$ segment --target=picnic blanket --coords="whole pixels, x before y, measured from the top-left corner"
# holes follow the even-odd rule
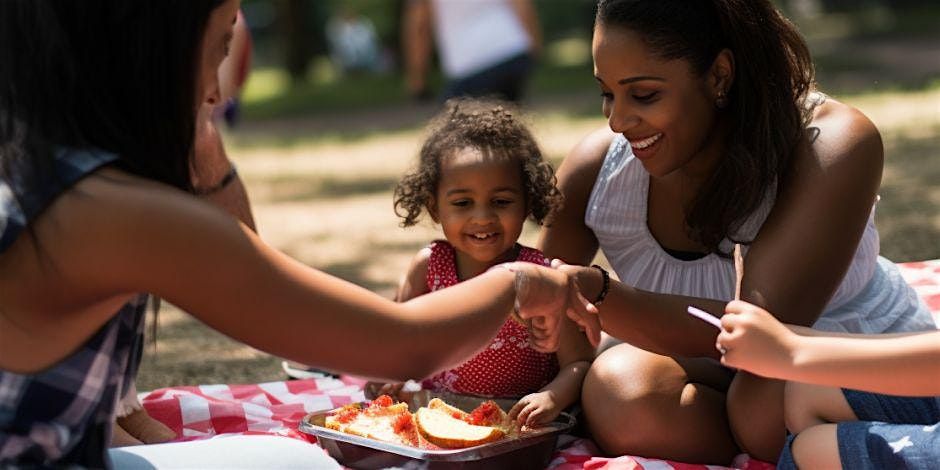
[[[315,437],[297,431],[298,422],[307,414],[332,409],[352,402],[363,401],[365,397],[359,381],[333,378],[318,378],[245,385],[208,385],[166,388],[143,394],[142,403],[152,417],[161,421],[175,431],[182,441],[211,438],[228,435],[263,434],[284,436],[316,443]],[[564,435],[548,468],[558,470],[592,469],[685,470],[717,470],[727,468],[750,470],[772,469],[774,465],[750,459],[745,455],[739,456],[726,467],[699,465],[643,458],[635,456],[605,457],[590,440]],[[926,262],[907,263],[900,266],[906,279],[925,300],[940,326],[940,259]]]

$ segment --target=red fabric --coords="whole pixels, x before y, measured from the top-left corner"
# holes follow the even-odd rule
[[[346,404],[365,400],[361,386],[347,384],[337,379],[312,379],[245,385],[206,385],[194,387],[177,387],[154,390],[142,398],[142,403],[150,415],[164,423],[180,436],[181,441],[201,439],[223,434],[270,434],[286,436],[315,442],[315,438],[297,430],[299,422],[306,414],[333,409]]]
[[[507,320],[494,339],[487,348],[459,366],[442,372],[424,381],[424,387],[433,390],[443,390],[455,393],[494,397],[520,397],[537,391],[555,378],[559,371],[556,355],[537,352],[529,345],[527,328],[513,320]],[[439,240],[431,244],[431,253],[428,264],[427,285],[431,292],[458,284],[455,248],[447,242]],[[548,266],[551,262],[538,250],[520,245],[520,252],[515,260]]]
[[[179,440],[203,439],[227,433],[248,434],[274,434],[315,442],[315,438],[297,431],[298,422],[306,414],[335,408],[351,402],[365,400],[360,384],[336,379],[314,379],[246,385],[206,385],[195,387],[178,387],[155,390],[143,397],[142,402],[150,415],[163,422],[181,436]],[[719,470],[729,468],[748,470],[770,470],[774,465],[750,459],[745,455],[740,455],[726,467],[689,464],[630,456],[611,458],[603,457],[592,441],[564,436],[548,468],[555,470],[621,470],[625,469],[648,470],[670,469]],[[940,260],[925,262],[909,263],[900,266],[902,274],[928,304],[940,324]],[[624,423],[624,432],[636,432],[628,423]]]

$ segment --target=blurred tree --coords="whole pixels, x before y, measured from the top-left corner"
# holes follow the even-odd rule
[[[306,79],[307,68],[312,58],[326,51],[326,44],[324,34],[327,15],[322,2],[314,0],[277,0],[277,9],[278,23],[283,43],[285,66],[293,82],[298,84]]]
[[[563,1],[535,0],[535,5],[542,29],[543,37],[546,42],[573,35],[584,36],[590,36],[593,26],[596,4],[597,0],[569,0]]]

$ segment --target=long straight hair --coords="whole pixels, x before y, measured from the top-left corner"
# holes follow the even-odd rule
[[[211,12],[224,0],[2,0],[0,10],[0,177],[20,188],[40,188],[56,176],[49,171],[56,148],[98,149],[118,155],[117,168],[185,190],[191,190],[190,165],[195,132],[196,84],[202,38]]]
[[[694,72],[703,77],[722,50],[728,48],[735,57],[735,77],[728,94],[728,107],[720,111],[730,124],[725,156],[693,202],[686,215],[690,236],[714,252],[724,255],[719,248],[720,241],[735,233],[748,216],[759,207],[770,189],[786,178],[796,148],[810,119],[810,109],[803,105],[814,86],[814,70],[808,48],[796,28],[767,0],[599,0],[595,23],[636,32],[652,53],[665,60],[681,59],[689,62]],[[746,244],[750,240],[736,240]]]
[[[165,183],[186,191],[192,191],[190,175],[197,107],[196,75],[199,69],[201,44],[209,16],[225,0],[0,0],[0,176],[14,191],[13,197],[22,208],[33,204],[29,194],[61,183],[52,165],[57,148],[101,150],[117,154],[116,166],[130,173]],[[155,348],[159,299],[154,298],[152,340]]]

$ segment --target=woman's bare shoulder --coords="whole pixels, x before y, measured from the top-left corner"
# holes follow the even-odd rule
[[[811,158],[823,168],[838,167],[855,168],[859,171],[876,171],[880,175],[884,154],[881,136],[875,124],[863,113],[855,107],[832,98],[829,98],[815,109],[812,120],[807,130],[807,140],[813,152],[799,152],[798,155]]]
[[[608,150],[616,134],[606,126],[590,133],[573,147],[560,166],[557,173],[559,187],[569,202],[573,199],[577,199],[579,194],[589,193],[596,179]]]
[[[591,132],[579,141],[572,149],[564,161],[574,167],[587,170],[590,169],[599,170],[610,146],[617,134],[611,131],[609,127],[605,126]]]

